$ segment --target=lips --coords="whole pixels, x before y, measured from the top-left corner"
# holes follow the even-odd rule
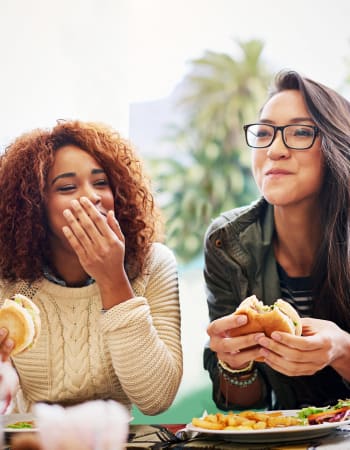
[[[276,169],[271,169],[266,172],[265,175],[287,175],[291,174],[291,172],[287,170],[283,169],[275,168]]]

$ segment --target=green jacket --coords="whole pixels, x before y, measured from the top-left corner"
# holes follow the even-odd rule
[[[281,296],[280,285],[272,243],[274,228],[273,207],[262,198],[250,205],[225,212],[212,223],[207,232],[205,240],[205,267],[204,272],[210,321],[231,313],[235,310],[242,300],[253,294],[266,304],[271,304]],[[257,365],[265,386],[263,397],[260,402],[251,406],[257,408],[264,407],[275,409],[294,409],[310,405],[320,406],[336,403],[340,398],[350,398],[350,390],[339,375],[329,366],[311,376],[289,377],[275,371],[263,363]],[[219,408],[225,410],[235,409],[235,405],[226,402],[219,390],[219,378],[216,354],[206,347],[204,351],[204,368],[208,370],[213,383],[213,399]]]

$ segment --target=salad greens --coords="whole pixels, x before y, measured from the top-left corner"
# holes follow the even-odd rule
[[[345,407],[350,407],[350,399],[346,399],[344,400],[338,400],[338,402],[336,405],[332,406],[329,405],[325,407],[317,407],[311,406],[303,408],[299,411],[298,412],[297,416],[301,419],[307,419],[308,416],[319,413],[326,412],[330,410],[339,409]]]
[[[34,428],[34,423],[31,421],[26,421],[28,422],[22,421],[24,422],[17,422],[7,425],[6,428],[18,429],[29,428],[27,429]]]

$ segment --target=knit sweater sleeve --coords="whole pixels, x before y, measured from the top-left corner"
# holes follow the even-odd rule
[[[113,367],[125,392],[129,398],[143,413],[151,415],[157,414],[167,409],[173,401],[177,392],[182,375],[182,355],[179,298],[177,268],[175,259],[172,252],[166,247],[160,244],[154,244],[144,284],[138,289],[144,293],[112,308],[101,317],[101,329],[110,352]]]

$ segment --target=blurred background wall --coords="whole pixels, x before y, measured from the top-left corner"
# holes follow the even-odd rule
[[[176,254],[179,264],[184,360],[184,376],[178,395],[172,407],[161,415],[161,420],[170,422],[187,421],[205,410],[214,411],[209,380],[202,367],[202,350],[206,337],[207,315],[205,294],[202,277],[203,257],[201,248],[204,233],[211,220],[221,211],[250,201],[257,195],[249,173],[250,155],[243,142],[241,128],[243,121],[254,120],[274,73],[283,68],[295,69],[348,95],[350,74],[349,20],[350,4],[347,0],[296,0],[292,2],[220,0],[45,0],[0,0],[0,149],[4,149],[15,136],[29,129],[52,126],[57,119],[72,118],[103,121],[111,125],[133,141],[146,163],[154,182],[154,190],[167,218],[167,243]],[[152,422],[159,419],[145,416],[134,410],[135,422]]]

